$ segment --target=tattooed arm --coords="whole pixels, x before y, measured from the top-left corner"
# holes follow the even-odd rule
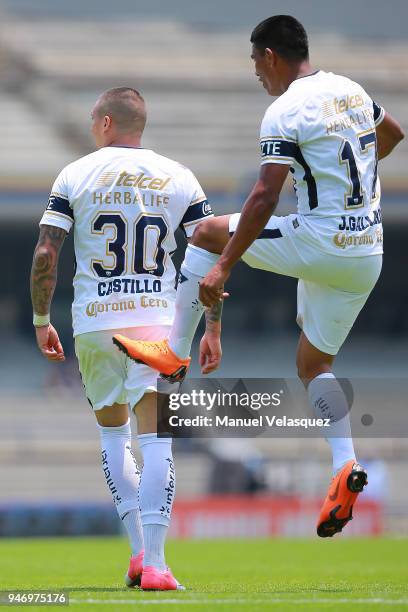
[[[57,280],[57,269],[59,254],[63,244],[67,232],[63,229],[55,226],[45,225],[41,225],[39,239],[34,252],[31,274],[31,295],[34,314],[44,316],[49,314],[51,302],[54,292]],[[56,331],[51,324],[36,326],[36,331],[37,343],[43,355],[48,359],[52,361],[60,361],[64,360],[64,353]]]
[[[205,313],[206,327],[206,331],[212,334],[216,334],[220,335],[221,331],[221,321],[223,306],[223,301],[221,300],[213,305],[212,307],[206,309]]]
[[[58,227],[46,225],[41,225],[39,239],[34,252],[31,274],[31,294],[34,314],[45,315],[49,313],[51,302],[55,288],[57,279],[57,266],[60,251],[67,233],[64,229]]]
[[[221,361],[222,355],[221,343],[220,339],[221,333],[221,319],[223,307],[223,301],[219,301],[211,307],[206,309],[205,313],[206,325],[205,333],[200,344],[200,364],[202,373],[207,374],[212,372],[217,369]]]

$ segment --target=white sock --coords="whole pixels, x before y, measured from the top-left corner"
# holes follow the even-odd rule
[[[143,533],[140,514],[140,510],[138,507],[137,509],[131,510],[122,517],[122,521],[124,525],[127,532],[131,548],[132,556],[137,556],[144,548]]]
[[[220,257],[198,247],[189,244],[187,247],[184,260],[180,270],[175,307],[175,316],[169,337],[169,347],[182,359],[187,358],[190,354],[192,341],[200,320],[205,308],[199,300],[199,283],[211,269]]]
[[[172,507],[175,494],[175,472],[171,448],[172,440],[168,438],[159,438],[155,434],[140,434],[138,439],[144,462],[141,479],[139,496],[140,500],[140,507],[144,538],[144,566],[151,565],[162,571],[166,568],[164,552],[164,546],[171,515]]]
[[[105,427],[99,426],[102,452],[102,466],[108,487],[112,495],[117,511],[125,526],[131,547],[132,555],[136,556],[143,548],[143,534],[141,525],[138,494],[140,482],[140,472],[131,449],[131,435],[130,420],[121,427]]]
[[[163,572],[166,568],[164,549],[168,528],[169,527],[159,524],[147,524],[143,526],[145,546],[145,551],[143,565],[146,566],[153,566]]]
[[[355,459],[355,454],[351,432],[349,409],[348,403],[345,395],[340,385],[335,377],[332,373],[323,373],[314,378],[309,384],[308,389],[308,394],[311,405],[317,417],[325,419],[330,418],[330,432],[326,439],[330,446],[332,451],[333,463],[333,473],[336,473],[345,463],[351,459]]]

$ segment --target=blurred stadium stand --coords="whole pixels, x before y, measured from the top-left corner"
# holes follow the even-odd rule
[[[259,123],[270,101],[254,76],[249,43],[249,30],[270,12],[270,2],[258,1],[256,8],[249,4],[176,2],[166,7],[153,0],[137,13],[131,0],[112,3],[101,1],[58,3],[53,1],[5,0],[0,1],[0,127],[3,141],[0,153],[0,244],[4,287],[0,299],[0,330],[7,349],[0,356],[2,378],[0,444],[0,503],[69,502],[105,503],[109,500],[99,463],[99,443],[93,417],[83,395],[74,361],[69,311],[72,294],[72,238],[68,241],[61,258],[59,282],[53,305],[53,317],[71,359],[59,369],[42,362],[34,344],[28,288],[28,276],[39,219],[54,177],[64,165],[94,149],[89,130],[91,108],[102,89],[125,84],[139,88],[147,101],[149,118],[143,145],[187,164],[202,181],[217,214],[239,210],[257,172]],[[397,117],[408,132],[406,104],[408,89],[408,45],[405,32],[408,15],[406,2],[395,2],[393,17],[385,4],[373,1],[367,11],[346,0],[338,14],[322,0],[314,0],[312,8],[290,1],[274,3],[273,12],[294,12],[311,31],[311,55],[314,66],[347,75],[361,83],[375,100]],[[406,354],[408,327],[406,312],[408,285],[401,273],[408,265],[406,248],[408,177],[406,169],[408,138],[380,166],[386,234],[386,254],[383,276],[339,359],[338,370],[345,375],[408,377]],[[242,268],[230,281],[231,300],[226,307],[223,376],[294,376],[295,326],[295,281]],[[322,495],[329,475],[329,452],[323,440],[255,440],[254,454],[262,457],[264,488],[276,494]],[[404,481],[408,455],[406,439],[359,440],[360,455],[369,459],[380,457],[386,470],[385,527],[391,531],[408,533],[407,492],[399,485]],[[178,496],[192,496],[209,492],[213,480],[214,456],[204,444],[197,448],[178,442]],[[282,213],[295,208],[290,185],[278,209]],[[351,9],[356,19],[344,19]],[[243,364],[247,355],[258,356]]]
[[[93,145],[89,132],[90,112],[97,96],[103,89],[127,83],[141,89],[148,103],[149,121],[144,141],[145,145],[190,165],[208,187],[235,188],[256,171],[258,159],[257,135],[261,118],[269,101],[254,75],[249,54],[248,32],[200,32],[176,22],[86,22],[50,20],[37,21],[3,18],[0,27],[4,80],[11,92],[1,103],[3,120],[7,120],[7,142],[14,142],[15,156],[5,148],[6,167],[1,157],[0,181],[9,179],[12,160],[18,169],[19,149],[42,146],[36,162],[45,166],[27,165],[22,173],[25,183],[42,175],[43,167],[48,169],[44,188],[64,162],[92,150]],[[404,109],[408,86],[408,45],[401,42],[384,43],[379,54],[373,43],[348,40],[339,36],[317,36],[312,39],[311,52],[314,65],[350,76],[365,86],[369,93],[408,126]],[[408,148],[405,141],[392,158],[381,164],[382,182],[393,190],[408,187],[404,163]]]

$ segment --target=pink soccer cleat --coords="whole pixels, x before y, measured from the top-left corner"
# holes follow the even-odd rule
[[[168,568],[163,572],[152,566],[145,566],[143,570],[141,581],[141,588],[144,590],[156,591],[177,590],[185,590],[185,587],[180,584],[173,576],[170,569]]]
[[[128,571],[125,577],[125,582],[127,587],[132,588],[136,586],[140,586],[143,568],[143,562],[144,552],[143,550],[136,556],[132,556],[130,559],[130,563]]]

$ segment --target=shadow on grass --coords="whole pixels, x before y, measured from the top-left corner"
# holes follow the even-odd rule
[[[303,593],[310,595],[321,593],[333,594],[350,593],[350,588],[345,588],[332,586],[324,587],[311,587],[307,589],[300,586],[295,586],[284,589],[274,588],[266,589],[259,589],[252,587],[248,592],[245,588],[238,590],[236,588],[204,589],[193,585],[187,588],[186,594],[219,595],[242,595],[249,592],[259,594],[270,595],[299,595],[299,593]],[[62,590],[72,593],[88,592],[89,593],[126,593],[131,594],[132,592],[136,594],[145,592],[137,587],[132,589],[125,587],[99,587],[89,586],[77,587],[65,586]],[[181,594],[181,591],[174,591],[174,593]],[[162,593],[169,594],[169,590]],[[160,594],[160,590],[154,593]]]
[[[134,592],[141,592],[140,589],[130,589],[126,587],[110,587],[112,588],[104,587],[92,587],[94,586],[76,587],[66,586],[62,589],[71,593],[78,592],[121,592],[125,593],[125,592],[129,593]]]

